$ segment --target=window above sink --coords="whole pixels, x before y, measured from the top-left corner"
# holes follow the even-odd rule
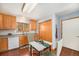
[[[23,23],[17,22],[17,31],[20,32],[29,32],[29,24],[25,23]]]

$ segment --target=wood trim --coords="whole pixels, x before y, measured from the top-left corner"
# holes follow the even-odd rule
[[[74,16],[76,17],[73,17],[63,20],[64,21],[72,19],[79,18],[79,16]]]
[[[47,20],[44,21],[38,23],[40,24],[41,23],[47,22],[53,20],[51,19]]]
[[[60,30],[61,40],[62,38],[62,19],[60,19]]]
[[[15,17],[15,15],[11,15],[4,13],[0,13],[2,15],[13,16]]]

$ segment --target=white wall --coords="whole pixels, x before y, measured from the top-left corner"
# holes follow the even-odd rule
[[[9,33],[16,33],[16,30],[0,30],[0,35],[7,35]]]
[[[73,49],[79,51],[79,18],[74,18],[76,19],[72,19],[64,21],[63,22],[63,37],[62,35],[63,39],[63,46],[68,48]]]
[[[63,39],[60,40],[56,43],[58,43],[57,50],[57,56],[61,56],[60,55],[62,49],[62,45]]]
[[[20,16],[16,17],[16,22],[28,23],[29,23],[29,20],[23,17],[18,17]]]
[[[57,45],[56,44],[57,40],[56,39],[56,16],[54,14],[52,17],[52,48],[55,49]]]

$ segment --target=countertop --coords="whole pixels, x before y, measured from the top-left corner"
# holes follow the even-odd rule
[[[23,35],[34,34],[36,32],[18,32],[16,33],[9,33],[2,35],[4,34],[0,34],[0,38],[10,37],[14,37]]]
[[[14,37],[23,35],[25,34],[16,34],[14,35],[0,35],[0,38],[10,37]]]
[[[10,37],[14,37],[22,35],[26,35],[26,33],[7,33],[9,34],[1,35],[0,34],[0,38]]]

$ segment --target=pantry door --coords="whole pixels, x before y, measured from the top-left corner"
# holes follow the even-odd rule
[[[63,27],[62,28],[63,31],[62,32],[63,36],[62,34],[63,44],[63,46],[71,49],[79,51],[79,18],[73,18],[75,19],[70,19],[62,22]]]
[[[39,31],[40,39],[45,40],[51,42],[52,42],[52,20],[47,20],[49,21],[46,21],[39,23]]]

